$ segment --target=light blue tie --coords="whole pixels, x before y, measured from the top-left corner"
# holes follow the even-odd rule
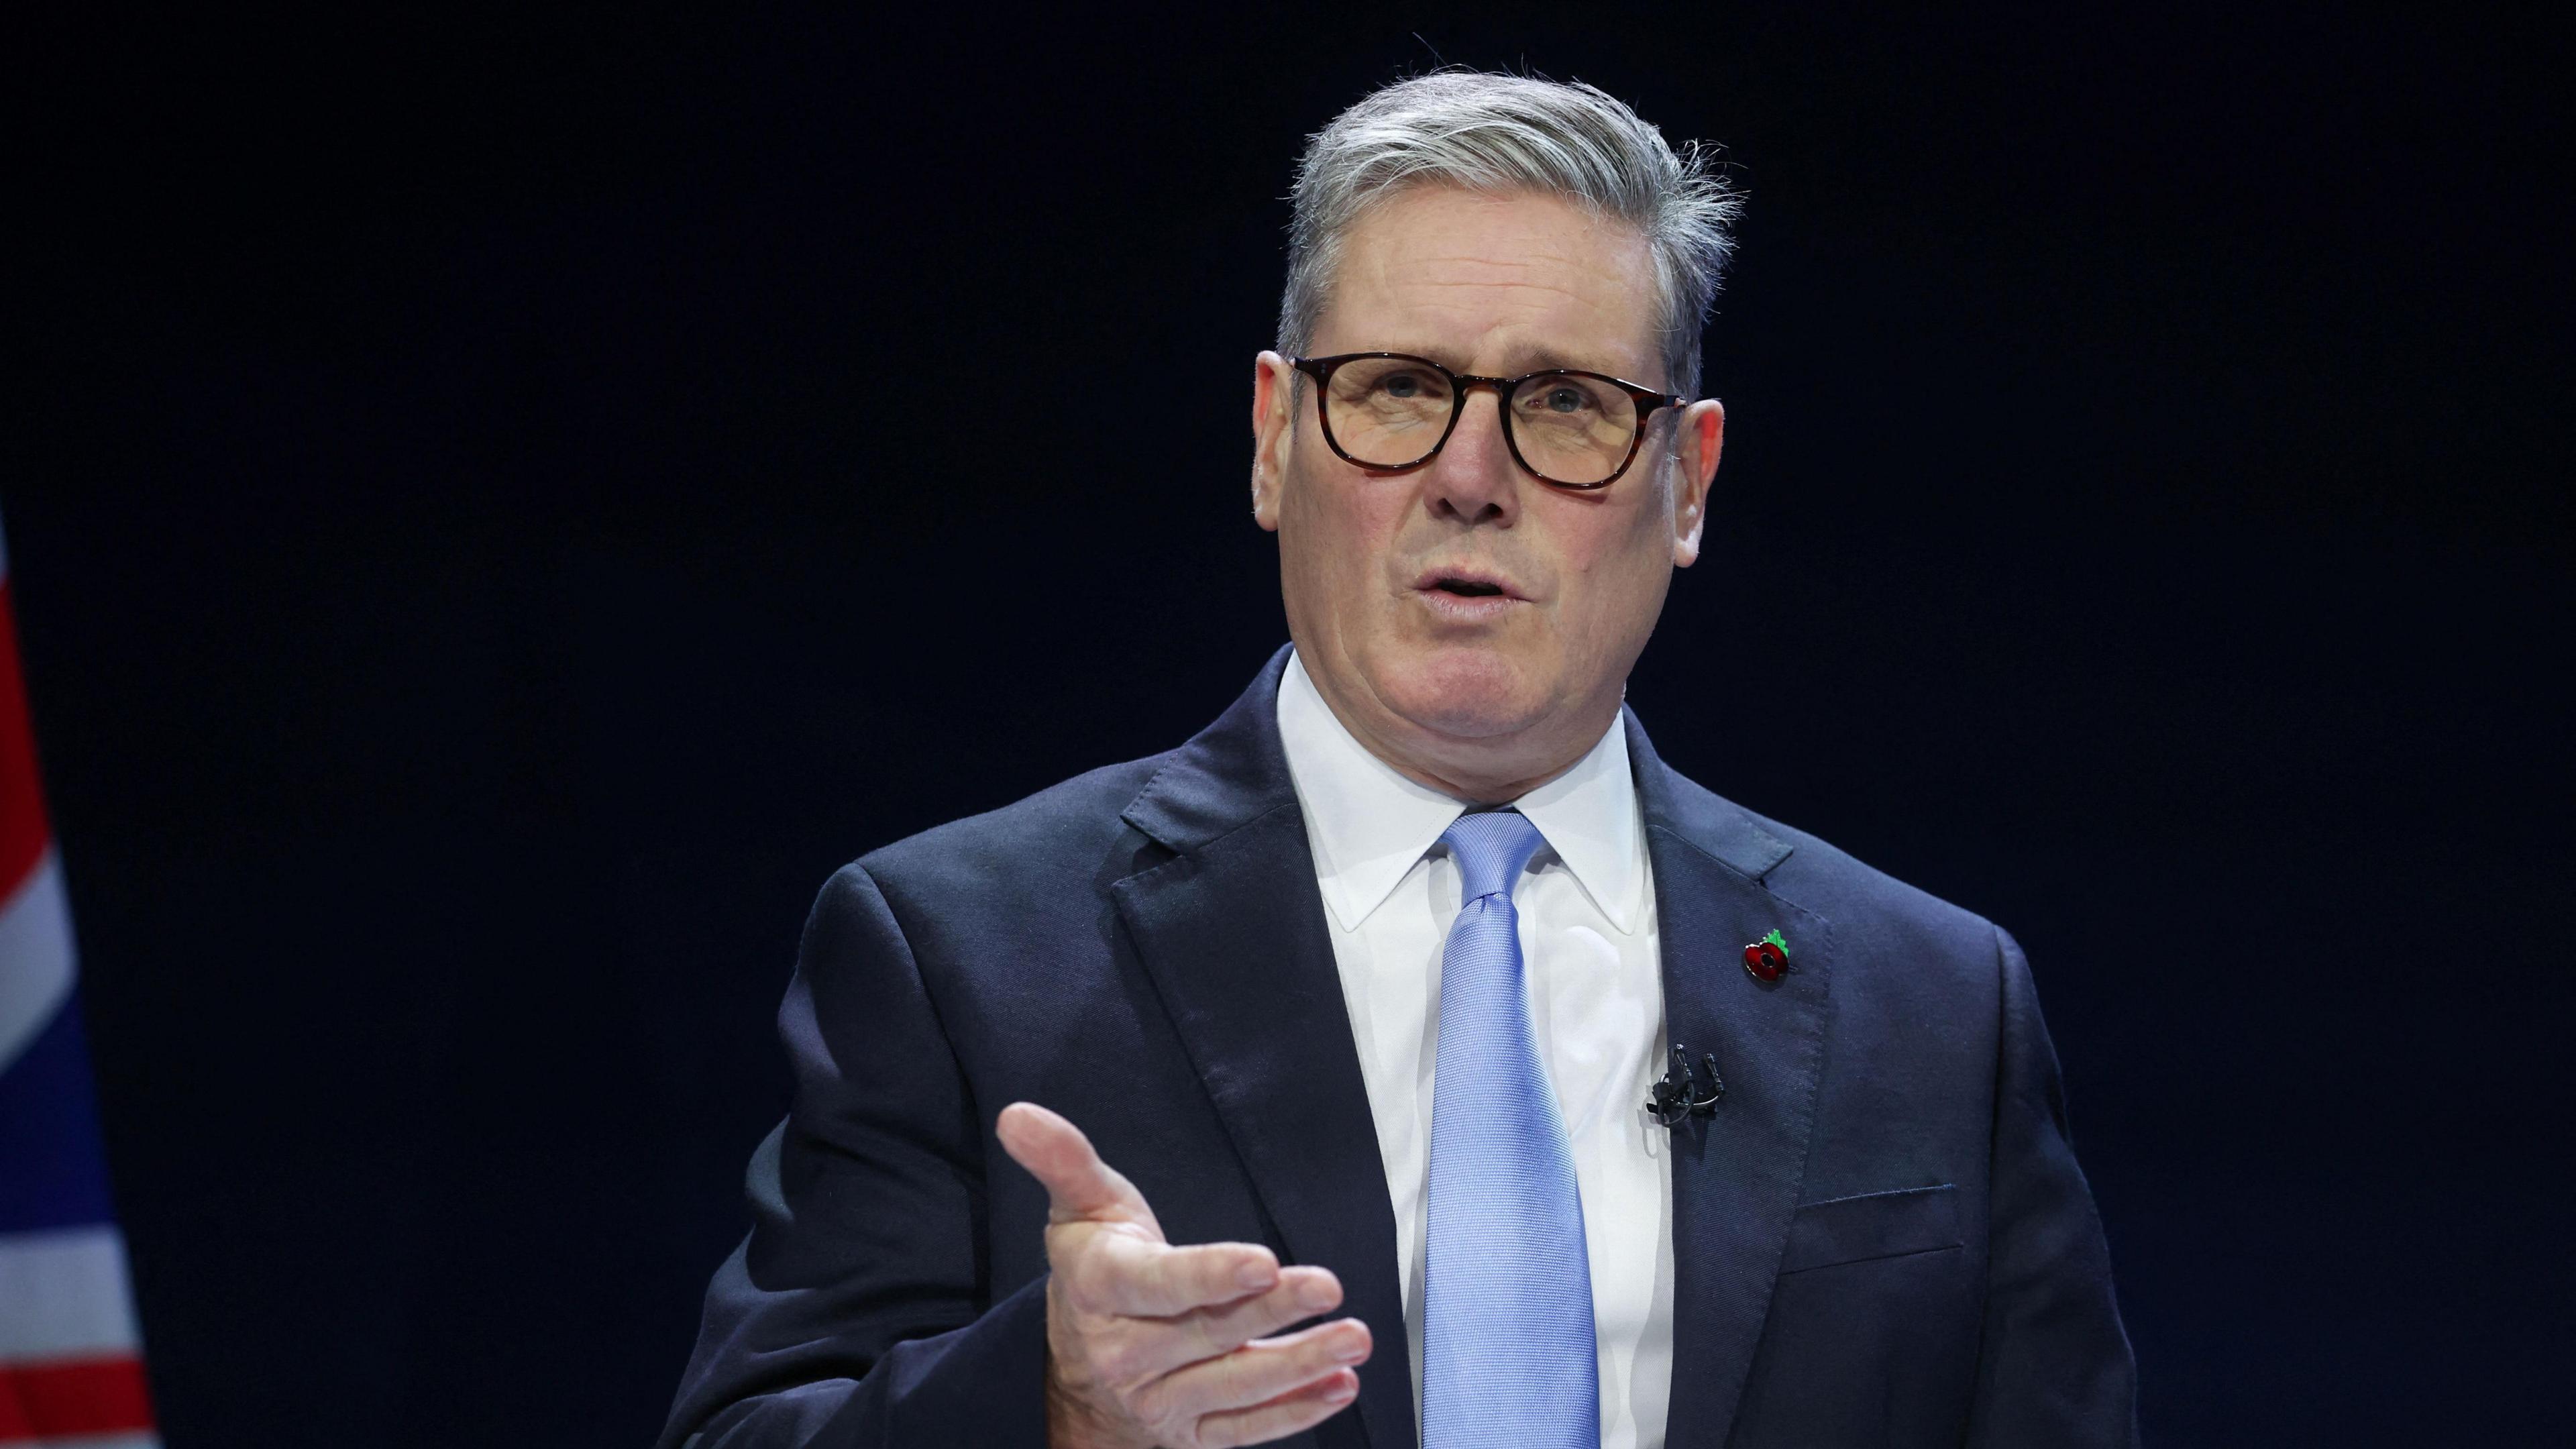
[[[1518,812],[1464,814],[1443,835],[1462,876],[1462,905],[1443,952],[1429,1181],[1423,1420],[1423,1449],[1573,1449],[1599,1446],[1596,1341],[1581,1202],[1566,1135],[1533,1037],[1512,890],[1544,838]]]

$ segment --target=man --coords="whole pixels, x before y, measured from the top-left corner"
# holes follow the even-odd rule
[[[717,1276],[666,1445],[1221,1446],[1300,1436],[1334,1446],[2128,1444],[2135,1386],[2097,1219],[2067,1142],[2055,1062],[2018,948],[1996,928],[1702,790],[1661,764],[1622,696],[1676,568],[1694,561],[1723,429],[1719,403],[1690,398],[1734,199],[1622,104],[1591,88],[1451,71],[1384,88],[1315,137],[1299,171],[1280,347],[1255,362],[1253,513],[1278,539],[1291,647],[1190,743],[875,852],[834,877],[814,911],[780,1022],[800,1082],[791,1115],[752,1162],[753,1233]]]

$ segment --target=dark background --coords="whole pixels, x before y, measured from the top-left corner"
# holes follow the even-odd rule
[[[771,1020],[810,895],[835,865],[895,837],[1182,739],[1226,704],[1283,636],[1270,539],[1246,521],[1249,361],[1272,325],[1289,168],[1303,136],[1373,85],[1444,59],[1597,81],[1675,136],[1719,140],[1751,198],[1705,384],[1731,407],[1708,558],[1681,578],[1631,695],[1666,756],[1708,785],[2012,927],[2036,961],[2161,1443],[2511,1442],[2560,1431],[2571,1352],[2566,1199],[2569,849],[2570,357],[2563,325],[2564,49],[2542,34],[2337,10],[2267,21],[2060,6],[1944,23],[1564,6],[1551,19],[1296,8],[1244,22],[871,18],[154,20],[57,8],[13,25],[11,303],[20,359],[0,473],[27,671],[85,958],[87,1011],[158,1401],[171,1445],[642,1444],[666,1410],[706,1277],[742,1230],[739,1169],[785,1102]],[[1160,392],[1147,433],[1105,433],[1102,401]]]

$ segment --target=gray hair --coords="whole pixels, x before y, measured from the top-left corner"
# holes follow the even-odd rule
[[[1285,355],[1301,356],[1313,340],[1347,229],[1373,204],[1408,186],[1440,183],[1483,192],[1540,192],[1577,202],[1596,215],[1632,225],[1651,246],[1660,296],[1659,331],[1668,388],[1694,396],[1700,379],[1701,335],[1733,242],[1727,232],[1743,201],[1716,170],[1712,151],[1693,141],[1677,152],[1626,104],[1590,85],[1446,68],[1385,86],[1344,111],[1308,141],[1291,194],[1293,207],[1278,346]]]

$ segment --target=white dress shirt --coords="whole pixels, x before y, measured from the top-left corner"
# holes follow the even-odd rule
[[[1514,802],[1546,840],[1515,891],[1535,1041],[1565,1123],[1582,1205],[1594,1303],[1603,1449],[1661,1449],[1672,1368],[1673,1268],[1667,1140],[1642,1109],[1665,1052],[1654,893],[1624,732],[1616,722],[1572,770]],[[1428,1182],[1442,948],[1462,901],[1459,875],[1438,838],[1464,810],[1460,801],[1403,777],[1349,734],[1292,655],[1278,693],[1278,723],[1305,823],[1392,1203],[1417,1417],[1421,1409]]]

